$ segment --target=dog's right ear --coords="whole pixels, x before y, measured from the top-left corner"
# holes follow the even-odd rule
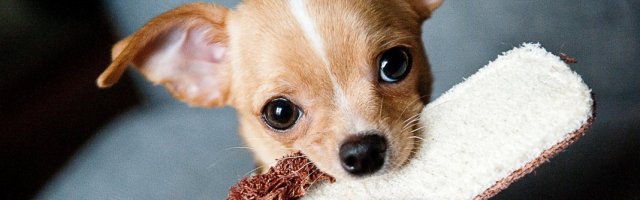
[[[442,5],[444,0],[409,0],[409,2],[413,7],[422,20],[426,20],[427,19],[432,15],[434,11]]]
[[[229,88],[230,76],[225,54],[228,44],[228,38],[226,30],[226,19],[229,11],[227,8],[205,3],[195,3],[183,6],[167,12],[153,19],[135,33],[119,42],[112,49],[112,63],[100,76],[97,81],[98,86],[102,88],[109,87],[116,83],[130,64],[134,66],[148,79],[156,84],[162,84],[177,98],[191,105],[204,107],[219,106],[226,104]]]

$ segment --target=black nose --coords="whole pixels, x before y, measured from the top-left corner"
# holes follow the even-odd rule
[[[376,134],[372,134],[368,135],[358,136],[349,139],[341,145],[339,153],[343,169],[350,173],[357,176],[374,173],[380,169],[384,163],[386,148],[387,150],[387,143],[385,138]]]

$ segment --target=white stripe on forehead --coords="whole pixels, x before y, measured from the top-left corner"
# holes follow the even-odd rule
[[[320,33],[316,29],[316,24],[314,19],[309,14],[308,7],[306,3],[307,0],[289,0],[289,7],[294,17],[301,27],[307,39],[311,43],[313,51],[322,59],[323,63],[322,63],[326,70],[332,83],[336,102],[338,109],[339,109],[348,116],[347,121],[351,123],[351,126],[347,126],[348,132],[355,133],[372,129],[373,127],[371,124],[367,123],[351,111],[347,97],[345,93],[340,86],[336,78],[331,69],[331,65],[324,46],[324,41]]]
[[[304,32],[306,38],[310,41],[313,48],[323,61],[326,67],[329,67],[329,61],[326,54],[324,47],[324,43],[323,39],[320,34],[316,29],[316,26],[314,21],[310,16],[308,12],[307,7],[304,0],[289,0],[290,9],[292,13]]]
[[[344,93],[341,87],[340,87],[334,74],[332,73],[330,63],[325,50],[324,45],[324,41],[320,33],[316,30],[316,26],[315,22],[311,17],[307,9],[306,0],[289,0],[289,6],[292,13],[295,18],[300,25],[304,33],[306,38],[311,42],[312,47],[316,53],[321,58],[331,80],[339,107],[346,109],[348,104]]]

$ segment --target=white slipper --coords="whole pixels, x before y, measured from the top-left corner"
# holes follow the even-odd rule
[[[523,44],[522,46],[504,53],[463,82],[455,86],[436,100],[426,106],[423,111],[421,121],[424,131],[420,137],[424,138],[424,142],[413,160],[406,166],[400,170],[383,175],[359,180],[340,180],[332,184],[323,184],[311,189],[305,198],[310,199],[417,199],[485,199],[490,198],[558,153],[583,135],[593,121],[594,104],[590,90],[578,75],[574,72],[558,57],[548,52],[537,44]]]

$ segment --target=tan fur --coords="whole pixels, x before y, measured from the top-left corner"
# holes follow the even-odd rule
[[[267,165],[273,164],[276,159],[296,150],[302,150],[320,169],[339,178],[350,177],[342,170],[338,157],[338,150],[343,140],[350,136],[373,130],[383,133],[389,141],[389,150],[383,171],[393,170],[402,166],[416,149],[412,131],[418,128],[412,118],[417,115],[428,100],[431,89],[431,75],[420,37],[422,21],[442,2],[436,1],[437,5],[420,5],[434,0],[353,0],[345,1],[323,0],[306,0],[310,15],[314,18],[317,30],[323,39],[330,70],[326,70],[322,59],[314,49],[302,29],[289,10],[287,1],[277,0],[253,0],[244,2],[233,12],[220,7],[203,4],[192,4],[164,14],[155,19],[136,33],[114,46],[114,55],[118,55],[112,64],[98,80],[99,86],[109,86],[116,82],[128,63],[136,64],[136,52],[145,50],[146,43],[161,32],[186,21],[196,25],[208,24],[214,26],[210,40],[224,44],[228,49],[222,69],[225,80],[221,97],[210,102],[196,102],[181,95],[181,91],[171,91],[176,97],[194,105],[217,106],[226,104],[234,107],[238,112],[240,123],[240,133],[255,155],[258,162]],[[413,58],[412,72],[403,81],[396,84],[386,84],[378,83],[377,57],[385,50],[397,46],[409,47]],[[265,103],[276,97],[286,97],[299,106],[304,114],[293,128],[284,132],[273,131],[264,124],[261,118],[261,112]],[[332,74],[346,97],[346,106],[337,104],[331,78]]]

